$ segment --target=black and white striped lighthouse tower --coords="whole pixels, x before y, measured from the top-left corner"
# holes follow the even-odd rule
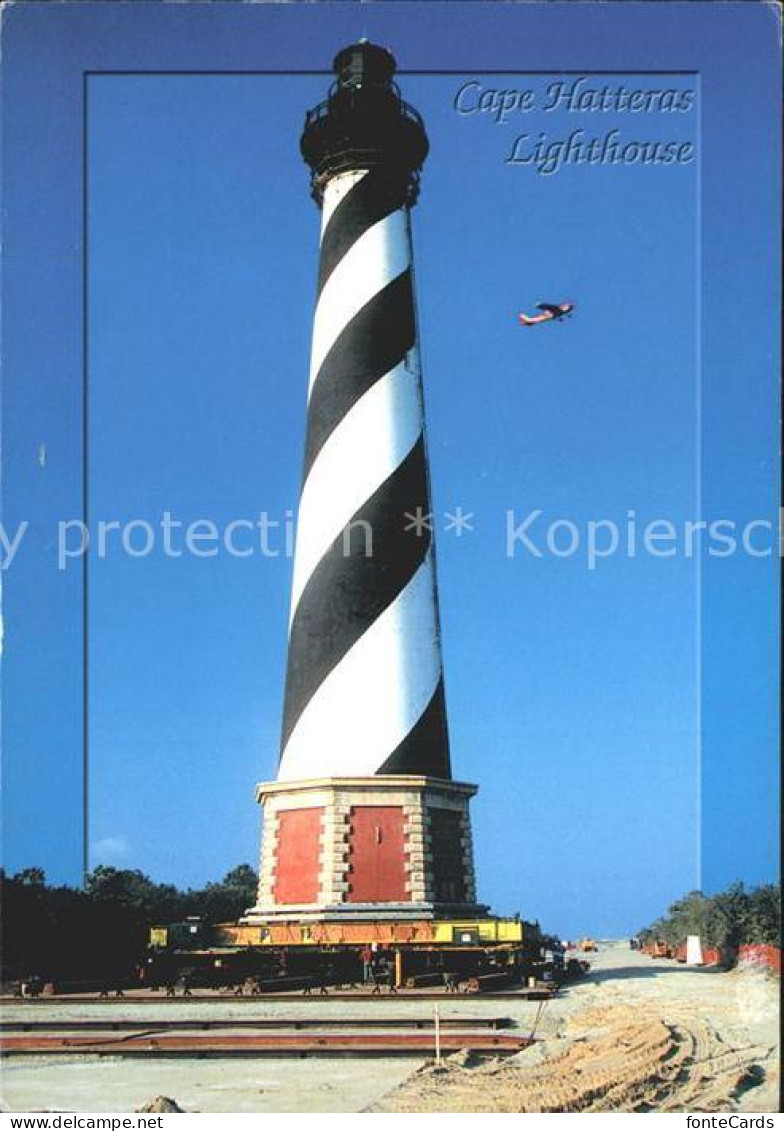
[[[363,42],[343,49],[333,62],[337,78],[326,101],[308,113],[300,149],[312,172],[312,194],[322,214],[319,268],[310,365],[306,445],[293,576],[280,762],[277,780],[257,787],[265,813],[259,899],[250,917],[429,917],[476,908],[468,804],[476,788],[451,779],[442,667],[421,376],[415,311],[410,217],[429,144],[421,118],[401,97],[393,80],[395,60],[386,49]]]

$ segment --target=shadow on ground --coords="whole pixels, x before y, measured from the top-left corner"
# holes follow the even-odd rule
[[[650,967],[633,966],[604,969],[593,969],[586,975],[584,981],[602,982],[612,980],[637,979],[645,979],[673,973],[687,973],[691,975],[716,976],[726,972],[720,967],[697,967],[678,964],[674,965],[668,963],[666,966],[651,965]]]

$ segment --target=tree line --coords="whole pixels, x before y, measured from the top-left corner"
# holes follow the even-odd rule
[[[781,885],[769,884],[749,889],[741,882],[736,882],[722,892],[712,895],[705,895],[699,891],[692,891],[673,903],[666,914],[639,932],[638,936],[643,944],[662,941],[676,947],[685,942],[687,935],[699,935],[704,946],[721,949],[730,961],[740,946],[750,944],[767,944],[779,946],[781,934]]]
[[[48,885],[42,869],[29,868],[8,877],[0,870],[0,899],[2,914],[2,947],[0,951],[0,981],[10,982],[36,976],[44,981],[98,983],[127,979],[144,959],[150,924],[175,922],[195,915],[207,922],[235,921],[256,902],[257,876],[253,868],[244,863],[228,872],[220,882],[207,884],[204,888],[181,890],[171,884],[157,884],[140,871],[98,866],[89,874],[83,889]]]

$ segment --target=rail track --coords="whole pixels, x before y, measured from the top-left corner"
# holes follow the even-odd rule
[[[124,1019],[92,1018],[60,1020],[0,1020],[0,1032],[9,1034],[75,1032],[143,1032],[202,1031],[239,1029],[270,1030],[392,1029],[433,1030],[434,1018],[381,1016],[357,1018],[344,1017],[334,1018],[220,1018]],[[473,1017],[439,1017],[440,1029],[460,1029],[501,1030],[512,1026],[511,1018],[500,1016]]]
[[[132,990],[128,996],[100,998],[98,994],[69,994],[23,999],[7,996],[0,999],[3,1005],[23,1005],[30,1008],[99,1002],[109,1008],[115,1005],[140,1003],[155,1004],[177,1000],[194,1003],[207,1002],[214,1004],[218,1002],[246,1003],[296,1001],[323,1002],[325,997],[332,1001],[350,1002],[361,1001],[378,1001],[379,997],[394,997],[398,1000],[433,1001],[455,1000],[465,996],[476,997],[489,1001],[549,1000],[559,991],[555,987],[519,988],[512,990],[473,990],[468,993],[448,993],[443,989],[401,989],[392,994],[387,987],[377,993],[363,990],[353,991],[329,990],[324,995],[317,988],[308,993],[297,991],[264,992],[238,995],[224,992],[205,993],[193,992],[186,996],[167,997],[164,993],[139,994]]]
[[[271,1056],[432,1056],[436,1044],[435,1017],[399,1017],[386,1012],[378,1016],[332,1018],[321,1016],[278,1018],[227,1017],[150,1019],[146,1018],[97,1017],[74,1019],[22,1017],[0,1021],[0,1054],[9,1058],[33,1056],[190,1057]],[[475,1016],[438,1017],[440,1047],[444,1053],[461,1049],[500,1055],[516,1052],[530,1044],[532,1039],[505,1031],[513,1025],[509,1017],[494,1015]]]
[[[160,1026],[144,1031],[127,1032],[103,1038],[97,1036],[33,1035],[3,1035],[0,1039],[0,1052],[6,1058],[68,1056],[157,1058],[164,1057],[231,1057],[290,1056],[294,1057],[323,1056],[433,1056],[436,1040],[434,1028],[380,1031],[377,1025],[370,1031],[328,1032],[331,1022],[325,1022],[326,1030],[306,1032],[288,1030],[279,1026],[277,1031],[256,1032],[252,1034],[173,1032]],[[514,1054],[532,1043],[531,1038],[492,1031],[462,1030],[451,1028],[438,1034],[442,1053],[464,1050],[495,1055]],[[365,1029],[364,1020],[358,1024]]]

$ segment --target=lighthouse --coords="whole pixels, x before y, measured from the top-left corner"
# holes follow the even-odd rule
[[[406,921],[482,914],[476,898],[468,804],[477,787],[452,778],[443,676],[434,537],[414,285],[411,219],[429,143],[421,117],[401,96],[394,79],[396,61],[386,49],[363,41],[340,51],[332,64],[336,77],[326,100],[307,113],[300,147],[311,174],[311,193],[321,213],[319,256],[308,385],[306,438],[293,569],[280,755],[276,780],[256,787],[264,810],[258,901],[245,921]]]

